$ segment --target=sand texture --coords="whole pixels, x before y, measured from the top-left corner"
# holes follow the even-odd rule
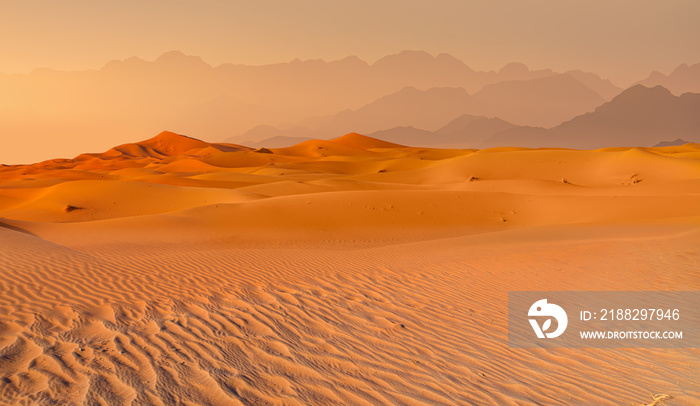
[[[310,140],[288,148],[253,149],[233,144],[212,144],[166,132],[147,141],[119,146],[108,151],[28,165],[0,167],[0,404],[175,405],[620,405],[651,403],[653,394],[670,394],[667,405],[700,405],[700,350],[510,349],[507,345],[507,292],[514,290],[700,290],[700,144],[652,148],[613,148],[594,150],[504,148],[477,150],[411,148],[353,134],[327,141]]]

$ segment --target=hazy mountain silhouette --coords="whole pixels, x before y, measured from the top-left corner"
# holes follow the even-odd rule
[[[531,71],[523,64],[509,64],[499,71],[477,72],[457,59],[446,54],[435,56],[419,51],[407,51],[385,57],[370,65],[354,56],[335,61],[312,60],[257,66],[228,64],[212,67],[200,58],[172,50],[151,62],[136,58],[110,62],[98,70],[67,72],[39,69],[25,75],[0,74],[0,133],[10,138],[3,146],[0,162],[34,161],[58,155],[70,156],[82,149],[98,150],[123,141],[143,139],[165,127],[211,140],[219,140],[240,134],[260,124],[267,124],[284,129],[299,125],[316,129],[340,111],[356,110],[384,96],[395,93],[408,86],[418,89],[445,88],[462,88],[472,95],[487,85],[506,80],[525,81],[556,76],[551,70]],[[327,117],[311,125],[305,124],[308,117]],[[592,90],[605,85],[602,80],[598,84],[585,82]]]
[[[690,143],[690,142],[679,138],[678,139],[671,141],[663,141],[656,144],[652,147],[660,147],[677,146],[681,146]]]
[[[250,142],[243,144],[253,148],[283,148],[292,146],[306,141],[313,140],[313,138],[307,137],[279,136],[275,136],[273,137],[267,138],[260,141]]]
[[[680,95],[687,92],[700,93],[700,63],[692,65],[682,64],[667,76],[657,71],[652,72],[649,77],[636,83],[647,87],[662,86],[666,88],[676,95]]]
[[[306,138],[311,139],[316,137],[317,132],[307,127],[297,126],[289,128],[283,130],[269,125],[259,125],[238,136],[228,138],[225,142],[234,142],[231,140],[237,140],[235,142],[245,145],[253,145],[264,140],[269,140],[273,138],[277,139],[286,138]]]
[[[405,87],[397,92],[380,98],[356,110],[345,110],[334,115],[316,119],[317,125],[313,128],[299,126],[286,129],[280,129],[265,125],[256,127],[238,136],[229,138],[225,141],[248,144],[252,141],[256,142],[274,137],[303,137],[323,139],[328,139],[340,134],[353,132],[368,133],[399,126],[437,129],[446,122],[468,110],[471,104],[470,97],[463,88],[433,88],[426,90],[419,90],[413,87]]]
[[[489,118],[482,116],[476,116],[465,114],[453,120],[435,132],[443,141],[444,144],[448,144],[472,146],[477,146],[492,135],[512,128],[517,128],[518,126],[498,118]]]
[[[372,137],[400,144],[431,147],[479,148],[506,146],[537,147],[561,147],[583,149],[623,146],[661,146],[680,145],[690,142],[700,142],[700,94],[691,93],[675,96],[661,86],[650,88],[637,85],[626,90],[609,102],[602,104],[592,112],[580,115],[551,129],[529,126],[517,126],[498,118],[489,118],[470,115],[460,116],[434,132],[412,127],[399,127],[371,133]],[[670,143],[661,141],[678,138]]]
[[[364,133],[399,126],[411,126],[431,130],[437,129],[445,122],[469,110],[472,104],[471,98],[464,88],[433,88],[426,90],[419,90],[413,87],[406,87],[399,91],[381,98],[356,110],[348,110],[340,112],[318,128],[318,132],[322,134],[342,134],[354,131]]]
[[[444,126],[434,132],[409,126],[398,127],[369,134],[370,137],[400,144],[414,146],[448,148],[475,148],[492,135],[505,130],[519,127],[500,119],[464,114],[451,121]]]
[[[354,131],[366,134],[370,134],[399,127],[404,129],[382,134],[386,136],[415,138],[417,134],[411,128],[436,132],[435,142],[444,143],[452,142],[444,131],[437,131],[441,125],[461,115],[501,117],[503,121],[497,122],[482,121],[479,125],[487,126],[482,129],[473,128],[460,135],[458,143],[477,143],[496,132],[513,126],[510,122],[521,125],[553,126],[578,115],[592,110],[605,101],[600,95],[568,74],[556,74],[525,81],[508,81],[486,86],[471,97],[464,88],[433,88],[426,90],[419,90],[413,87],[406,87],[397,92],[380,98],[356,110],[345,110],[333,116],[317,119],[316,126],[279,129],[269,126],[259,126],[241,135],[228,138],[227,142],[243,143],[281,136],[304,137],[327,139],[335,135]],[[511,64],[511,71],[519,69],[517,64]],[[491,131],[489,125],[497,130]]]
[[[549,127],[570,119],[578,115],[592,110],[606,100],[604,98],[569,74],[559,74],[531,80],[507,81],[485,86],[482,90],[473,95],[474,103],[469,113],[479,115],[496,116],[519,125],[531,125]]]
[[[640,85],[636,85],[626,90],[611,101],[596,108],[594,112],[582,115],[548,130],[541,128],[515,128],[495,134],[485,141],[483,146],[565,147],[571,148],[588,149],[617,146],[652,146],[664,140],[680,138],[696,142],[700,141],[700,94],[686,93],[680,96],[675,96],[666,88],[659,86],[650,88]]]
[[[372,65],[372,69],[382,73],[384,77],[407,83],[414,87],[421,88],[444,87],[462,87],[470,93],[478,92],[485,84],[495,83],[506,80],[529,80],[557,74],[550,69],[531,71],[525,64],[514,62],[508,64],[497,72],[492,71],[486,72],[475,71],[458,59],[448,54],[443,53],[434,57],[427,52],[406,50],[394,55],[388,55],[378,60]]]
[[[439,140],[437,140],[434,133],[430,131],[417,128],[410,126],[400,126],[389,129],[379,131],[369,134],[370,137],[394,143],[405,145],[420,147],[434,147],[440,144]]]
[[[624,89],[613,84],[610,80],[604,79],[594,73],[579,71],[581,70],[571,70],[564,73],[571,76],[601,96],[605,101],[609,101],[616,96],[621,93]]]

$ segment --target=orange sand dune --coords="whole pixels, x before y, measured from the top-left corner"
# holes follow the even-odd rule
[[[326,141],[307,141],[289,148],[255,150],[231,144],[212,144],[166,132],[147,141],[119,146],[105,152],[0,169],[0,404],[380,405],[577,404],[624,405],[650,403],[652,393],[671,394],[669,405],[697,405],[700,398],[698,350],[510,349],[507,345],[507,292],[514,290],[699,290],[698,248],[700,240],[700,144],[658,148],[613,148],[591,151],[509,148],[482,150],[444,150],[407,147],[353,134]]]

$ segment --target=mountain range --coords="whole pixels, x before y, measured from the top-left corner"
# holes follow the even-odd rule
[[[454,89],[434,89],[422,92],[407,88],[390,98],[384,98],[377,108],[373,103],[355,112],[346,112],[345,117],[356,115],[359,124],[364,121],[379,127],[377,120],[390,117],[380,114],[384,111],[403,112],[401,125],[383,130],[363,132],[371,137],[404,145],[448,148],[480,148],[506,146],[533,147],[561,147],[583,149],[592,149],[616,146],[653,146],[659,143],[679,139],[688,142],[700,142],[700,93],[686,93],[677,97],[660,85],[650,88],[640,85],[635,85],[589,112],[575,117],[551,128],[517,125],[497,117],[489,117],[484,115],[462,114],[440,126],[433,122],[426,126],[418,107],[422,107],[424,115],[438,121],[469,105],[471,100],[465,92]],[[309,129],[295,129],[305,137],[287,136],[272,127],[259,127],[257,133],[250,133],[228,140],[255,147],[283,147],[312,138],[318,134]],[[252,136],[271,137],[258,141],[241,141]],[[330,134],[342,134],[345,127],[339,126],[335,131],[327,130]],[[387,104],[389,100],[395,100],[398,104],[391,109]],[[439,95],[445,96],[437,102],[431,103]]]
[[[401,126],[437,131],[448,122],[462,115],[496,117],[517,126],[551,127],[593,110],[620,93],[622,89],[593,73],[574,71],[559,73],[549,69],[531,70],[521,63],[510,63],[498,71],[476,71],[447,53],[434,56],[422,51],[406,51],[382,58],[370,64],[354,56],[335,61],[312,60],[257,66],[226,64],[214,67],[199,58],[173,50],[150,62],[135,58],[110,62],[98,70],[71,72],[37,69],[26,75],[0,74],[0,130],[3,140],[0,162],[9,163],[31,162],[56,156],[72,156],[78,148],[99,150],[123,141],[141,139],[164,128],[214,141],[259,142],[273,137],[318,138],[328,139],[349,132],[375,133]],[[698,73],[695,66],[680,67],[665,79],[653,74],[648,80],[665,80],[673,84],[674,94],[696,85]]]
[[[661,86],[650,88],[640,85],[635,85],[622,93],[609,102],[598,107],[593,112],[581,115],[550,129],[521,127],[507,130],[491,136],[480,146],[484,147],[503,146],[548,147],[561,147],[583,149],[623,146],[653,146],[660,142],[681,139],[700,143],[700,93],[685,93],[676,97],[667,89]]]
[[[681,64],[668,75],[655,71],[651,73],[649,77],[636,83],[648,87],[663,86],[676,95],[680,95],[687,92],[700,93],[700,63],[692,65]]]
[[[376,100],[355,110],[344,110],[332,116],[317,118],[311,125],[280,129],[267,125],[257,127],[239,136],[228,138],[226,142],[251,143],[278,136],[325,138],[350,132],[371,133],[399,126],[414,127],[434,131],[450,120],[464,114],[495,117],[521,125],[544,126],[554,126],[585,112],[591,111],[604,102],[604,98],[568,73],[527,80],[511,80],[488,85],[471,96],[464,88],[443,87],[420,90],[410,86]]]

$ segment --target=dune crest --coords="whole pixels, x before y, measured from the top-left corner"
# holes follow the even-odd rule
[[[136,144],[146,148],[150,148],[166,156],[173,156],[180,155],[190,150],[197,148],[204,148],[211,145],[203,141],[182,135],[167,131],[164,131],[152,138],[138,143]]]
[[[357,133],[349,133],[340,137],[332,139],[331,141],[353,147],[365,149],[382,148],[399,148],[405,146],[362,135]]]

